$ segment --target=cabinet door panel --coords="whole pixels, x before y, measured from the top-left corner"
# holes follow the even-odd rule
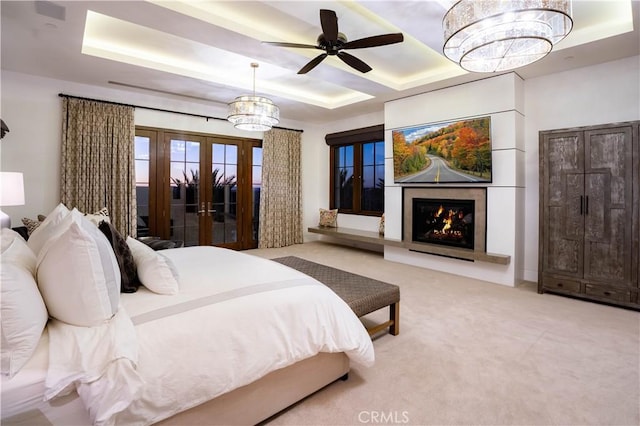
[[[632,194],[633,176],[632,164],[633,152],[631,126],[627,127],[609,128],[585,131],[586,146],[585,153],[585,196],[589,203],[585,218],[585,258],[584,279],[589,280],[596,280],[620,284],[629,284],[632,279],[632,229],[633,217]]]
[[[582,139],[582,132],[569,132],[544,135],[542,150],[544,154],[544,173],[540,182],[545,193],[541,200],[545,219],[541,225],[543,229],[544,245],[541,253],[544,271],[551,273],[556,273],[581,278],[583,273],[583,244],[584,218],[580,211],[580,198],[584,192],[584,155]]]

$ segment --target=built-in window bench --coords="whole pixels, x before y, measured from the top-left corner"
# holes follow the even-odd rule
[[[350,228],[338,227],[329,227],[315,226],[308,228],[308,232],[326,235],[335,238],[356,242],[367,243],[377,245],[386,245],[402,247],[404,243],[400,240],[386,238],[382,235],[375,231],[369,231]]]
[[[510,256],[506,255],[483,252],[484,251],[465,250],[461,249],[426,245],[420,248],[409,247],[401,240],[386,238],[377,232],[341,227],[329,227],[316,226],[308,228],[308,232],[320,234],[343,240],[383,246],[390,246],[408,248],[415,251],[431,254],[473,261],[481,261],[491,263],[506,265],[510,264]]]

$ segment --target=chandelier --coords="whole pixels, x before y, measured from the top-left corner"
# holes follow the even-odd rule
[[[573,25],[570,0],[460,0],[452,6],[443,19],[444,39],[444,55],[458,64],[464,69],[473,72],[497,72],[509,70],[527,65],[544,57],[552,50],[553,46],[568,35]]]
[[[256,63],[250,63],[253,70],[253,95],[245,95],[237,97],[229,105],[227,120],[233,124],[235,128],[251,131],[266,131],[271,129],[271,127],[279,123],[279,108],[268,98],[255,95],[255,73],[256,69],[259,65]]]

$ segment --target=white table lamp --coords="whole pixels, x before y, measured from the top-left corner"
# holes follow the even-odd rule
[[[24,190],[23,177],[23,173],[17,172],[0,172],[0,206],[19,206],[25,204]],[[0,228],[11,227],[11,221],[10,216],[0,210]]]

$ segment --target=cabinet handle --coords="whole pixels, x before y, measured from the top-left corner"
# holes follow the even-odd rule
[[[581,194],[580,199],[580,215],[583,215],[583,200],[584,202],[583,198],[584,198]]]
[[[561,283],[557,283],[557,287],[560,288],[564,287],[563,286],[563,284]]]
[[[590,197],[586,196],[585,201],[585,215],[588,215],[589,213],[589,198]]]
[[[611,294],[612,293],[608,291],[604,291],[603,294],[606,296],[610,296]]]

